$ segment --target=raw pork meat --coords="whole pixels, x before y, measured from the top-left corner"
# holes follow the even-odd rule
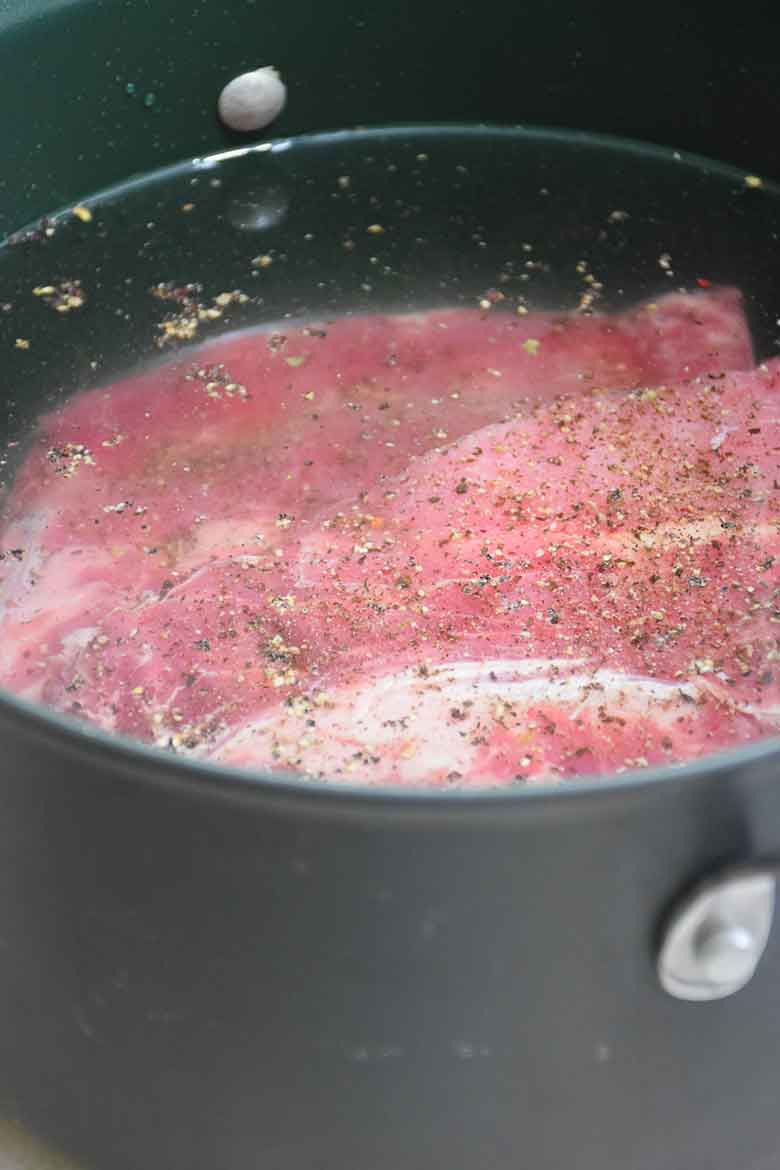
[[[675,762],[772,732],[780,718],[774,683],[777,527],[780,373],[774,365],[746,374],[753,356],[737,293],[674,294],[616,317],[507,316],[456,311],[395,318],[361,318],[223,340],[180,362],[77,397],[41,422],[41,436],[22,467],[5,508],[0,679],[11,689],[124,734],[236,765],[271,766],[335,780],[426,785],[508,784]]]

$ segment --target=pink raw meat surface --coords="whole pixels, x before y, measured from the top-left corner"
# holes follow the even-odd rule
[[[256,333],[219,341],[191,357],[76,397],[42,420],[40,438],[20,472],[5,510],[4,547],[25,549],[24,564],[7,563],[3,593],[4,637],[0,645],[0,678],[30,698],[38,698],[52,659],[117,606],[131,607],[140,598],[230,549],[249,554],[280,538],[279,513],[304,521],[335,500],[358,494],[380,476],[399,473],[414,456],[524,408],[532,400],[591,386],[630,387],[707,372],[749,367],[753,356],[738,292],[726,289],[691,295],[672,294],[614,317],[533,314],[525,317],[457,311],[395,317],[360,317],[286,332]],[[540,342],[535,354],[522,347],[528,340]]]
[[[409,784],[496,784],[677,761],[768,733],[775,727],[774,638],[778,377],[775,369],[729,378],[727,371],[749,368],[753,356],[737,293],[676,294],[612,318],[490,315],[459,311],[395,318],[357,318],[277,334],[257,333],[217,342],[190,359],[75,398],[46,419],[5,508],[0,677],[12,689],[120,732],[233,764],[275,766],[338,779]]]

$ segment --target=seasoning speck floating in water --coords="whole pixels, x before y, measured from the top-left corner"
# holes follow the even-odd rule
[[[42,285],[34,287],[32,291],[34,296],[39,298],[50,307],[60,313],[66,313],[83,307],[86,299],[80,280],[65,280],[55,284]]]
[[[218,110],[221,121],[232,131],[249,132],[261,129],[276,119],[286,103],[287,89],[276,69],[270,66],[265,66],[259,69],[242,74],[230,81],[223,89],[218,100]]]

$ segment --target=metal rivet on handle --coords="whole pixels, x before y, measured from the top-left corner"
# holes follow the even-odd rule
[[[696,954],[703,973],[712,983],[729,983],[751,978],[762,950],[751,930],[737,924],[722,923],[709,929],[696,947]]]
[[[769,871],[741,869],[728,871],[705,882],[688,895],[674,910],[667,923],[658,956],[658,974],[662,987],[674,998],[703,1001],[724,998],[738,991],[750,981],[764,952],[771,928],[775,897],[775,878]]]

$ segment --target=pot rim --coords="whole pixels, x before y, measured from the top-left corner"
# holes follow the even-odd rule
[[[480,810],[486,812],[508,805],[574,802],[595,797],[639,796],[660,785],[691,784],[763,764],[780,764],[780,735],[735,748],[713,753],[683,764],[665,765],[520,787],[480,787],[456,789],[418,788],[383,785],[374,786],[304,778],[295,774],[257,768],[231,768],[208,760],[176,755],[137,740],[79,722],[0,688],[0,720],[10,729],[20,725],[29,738],[44,736],[54,748],[73,756],[102,757],[111,770],[131,769],[136,775],[163,789],[171,787],[229,798],[264,800],[273,795],[289,800],[313,799],[318,804],[356,804],[398,811],[402,809],[432,812]]]
[[[197,156],[182,158],[154,169],[156,175],[172,175],[194,164],[207,171],[223,162],[256,153],[285,153],[296,148],[329,148],[363,139],[376,143],[377,139],[434,138],[444,135],[460,136],[465,139],[484,137],[572,144],[612,151],[624,158],[630,154],[665,162],[675,162],[682,168],[716,172],[721,178],[735,182],[742,190],[748,177],[747,169],[688,150],[631,137],[573,127],[515,123],[477,122],[420,122],[367,124],[253,140]],[[46,214],[54,220],[71,212],[75,204],[101,202],[147,181],[148,172],[134,172],[120,180],[86,192]],[[759,168],[754,174],[759,176],[762,191],[776,197],[780,196],[780,182],[762,174]],[[36,226],[40,216],[30,222],[9,232],[5,238]]]

